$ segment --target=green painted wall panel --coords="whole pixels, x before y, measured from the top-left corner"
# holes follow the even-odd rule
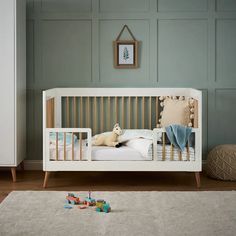
[[[173,84],[177,86],[192,86],[196,87],[203,82],[207,81],[207,20],[180,20],[159,20],[158,23],[158,80],[164,84],[168,81]]]
[[[103,12],[147,12],[149,9],[149,4],[150,0],[118,0],[120,1],[114,0],[100,0],[99,3],[100,11]]]
[[[149,22],[146,20],[101,20],[100,23],[100,47],[99,45],[100,53],[99,61],[100,69],[100,81],[104,82],[104,83],[121,85],[144,84],[148,83],[149,79]],[[113,66],[113,40],[115,40],[122,28],[124,24],[127,24],[132,32],[135,32],[135,36],[137,40],[141,41],[138,54],[140,55],[139,60],[139,65],[140,65],[138,69],[115,69]],[[126,30],[120,39],[132,39],[130,35],[129,36]]]
[[[42,10],[45,11],[58,12],[56,11],[71,12],[91,12],[92,7],[91,2],[91,0],[42,0]]]
[[[77,20],[79,21],[72,20],[68,21],[62,20],[58,20],[48,21],[42,21],[42,74],[43,72],[42,80],[46,81],[52,81],[59,86],[67,86],[69,81],[84,81],[91,82],[91,22],[87,21]]]
[[[236,72],[235,68],[236,54],[236,8],[234,0],[133,0],[126,1],[103,0],[28,0],[27,11],[27,142],[27,159],[42,159],[42,90],[55,87],[193,87],[203,90],[203,152],[205,156],[208,150],[217,144],[226,143],[236,143],[234,123],[236,118],[236,112],[231,105],[236,103]],[[128,24],[136,38],[142,42],[139,51],[140,68],[131,70],[113,69],[113,56],[112,41],[116,38],[124,24]],[[123,38],[128,36],[126,31]]]
[[[217,0],[217,10],[220,11],[236,11],[236,1],[234,0]]]
[[[186,12],[199,11],[207,11],[208,7],[208,0],[158,0],[158,11],[164,12],[173,11],[182,11]]]
[[[217,20],[216,27],[216,61],[217,65],[216,76],[216,80],[222,82],[223,84],[227,81],[230,82],[234,82],[236,85],[236,68],[235,64],[236,58],[235,59],[236,51],[236,19],[232,20],[223,20],[219,19],[221,20]]]

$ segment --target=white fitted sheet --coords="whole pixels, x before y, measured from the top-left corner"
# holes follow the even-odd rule
[[[138,151],[132,148],[126,146],[122,146],[118,148],[113,147],[101,146],[92,146],[92,160],[97,161],[139,161],[152,160],[151,156],[146,158],[142,156],[142,154]],[[80,147],[79,142],[76,142],[74,146],[74,160],[80,160]],[[50,160],[56,160],[56,148],[55,144],[50,144]],[[72,160],[72,145],[67,145],[66,148],[66,160]],[[82,160],[87,160],[88,153],[87,152],[87,146],[86,146],[84,141],[83,140],[82,149]],[[58,160],[64,160],[64,146],[58,146]]]

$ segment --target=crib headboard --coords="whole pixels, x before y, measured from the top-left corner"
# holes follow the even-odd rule
[[[48,128],[57,127],[65,127],[69,128],[74,127],[87,128],[91,128],[94,134],[112,130],[114,124],[118,122],[122,129],[130,128],[133,129],[138,129],[143,128],[151,129],[155,128],[160,116],[160,110],[161,110],[159,98],[161,96],[181,96],[192,97],[194,100],[194,113],[193,126],[196,128],[201,126],[201,119],[199,119],[201,115],[202,98],[201,91],[193,89],[183,88],[57,88],[44,91],[44,109],[46,122],[45,126]]]

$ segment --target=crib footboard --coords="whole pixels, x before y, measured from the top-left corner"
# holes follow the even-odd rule
[[[194,128],[193,127],[192,132],[194,135],[194,144],[192,148],[189,141],[188,141],[185,148],[184,152],[182,152],[178,150],[171,144],[166,144],[166,138],[167,140],[166,132],[164,128],[157,128],[153,130],[153,159],[156,161],[185,161],[199,163],[199,166],[201,166],[202,155],[201,152],[201,139],[200,132],[198,128]],[[161,142],[158,144],[160,138],[161,136]]]
[[[46,128],[44,136],[44,170],[47,171],[47,167],[49,163],[56,162],[65,162],[82,161],[86,160],[87,161],[91,161],[91,128]]]

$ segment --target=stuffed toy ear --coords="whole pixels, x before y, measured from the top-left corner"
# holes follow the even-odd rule
[[[116,123],[114,126],[114,128],[119,127],[119,123]]]

